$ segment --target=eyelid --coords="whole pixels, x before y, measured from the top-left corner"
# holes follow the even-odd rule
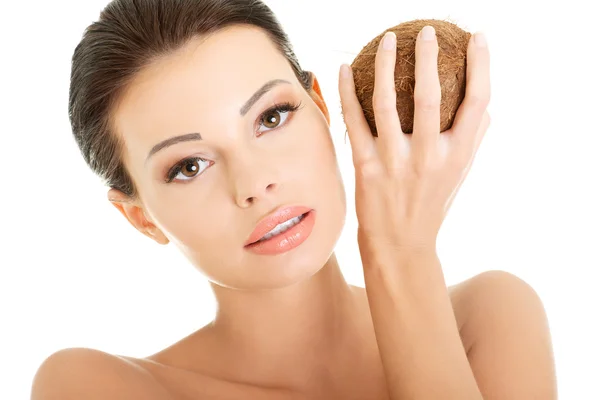
[[[177,162],[171,167],[163,174],[165,183],[169,183],[173,182],[176,176],[180,173],[182,168],[189,162],[198,160],[202,163],[207,163],[208,165],[198,174],[192,178],[178,181],[181,182],[188,182],[193,180],[204,173],[204,171],[214,164],[214,162],[205,158],[201,156],[190,156],[183,159]]]
[[[273,89],[263,96],[263,99],[259,100],[255,106],[258,109],[263,111],[259,112],[257,120],[260,120],[260,117],[267,111],[278,105],[289,103],[293,104],[300,103],[300,98],[294,89],[287,85],[280,85],[273,88]]]
[[[269,128],[265,131],[259,131],[261,133],[273,131],[281,128],[289,123],[289,118],[298,111],[303,108],[303,102],[300,100],[285,100],[280,102],[273,102],[271,106],[266,109],[259,114],[255,122],[255,126],[259,125],[266,115],[275,111],[288,114],[283,123],[275,128]],[[215,163],[201,156],[190,156],[180,160],[174,164],[163,173],[165,179],[165,183],[169,183],[173,182],[175,177],[179,174],[178,170],[190,161],[199,160],[208,164],[205,170],[211,167]],[[194,180],[204,173],[204,169],[201,173],[192,178],[181,181],[183,182],[189,182]]]
[[[264,117],[272,112],[286,113],[287,115],[284,122],[280,125],[275,128],[269,128],[265,131],[258,131],[261,133],[276,130],[281,128],[289,123],[289,118],[292,118],[293,114],[302,109],[303,105],[302,101],[291,101],[287,100],[289,101],[284,101],[273,104],[272,106],[268,108],[259,115],[255,123],[256,128],[257,132],[260,124]]]

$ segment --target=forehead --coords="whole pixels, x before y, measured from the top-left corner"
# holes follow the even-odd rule
[[[264,32],[258,28],[245,26],[232,26],[205,37],[194,39],[177,51],[161,59],[155,61],[137,74],[124,95],[121,103],[131,103],[127,100],[134,100],[135,104],[144,105],[149,94],[155,94],[176,91],[183,96],[192,93],[197,95],[204,94],[211,97],[230,89],[235,93],[253,90],[275,75],[287,74],[288,79],[293,73],[287,61]]]
[[[114,112],[114,122],[118,132],[123,135],[126,143],[142,140],[153,142],[165,136],[170,136],[186,129],[192,129],[202,115],[204,128],[209,118],[216,120],[239,115],[239,108],[258,88],[270,79],[285,79],[295,83],[297,80],[287,60],[276,47],[265,32],[255,27],[241,26],[232,26],[205,37],[192,40],[184,47],[156,61],[138,73],[123,94]],[[141,147],[137,143],[129,148]]]

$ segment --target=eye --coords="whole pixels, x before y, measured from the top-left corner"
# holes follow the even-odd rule
[[[278,127],[283,125],[289,116],[290,113],[294,113],[301,107],[301,103],[295,104],[284,102],[286,103],[279,104],[269,109],[262,114],[259,118],[259,124],[265,127],[267,131],[275,129]],[[266,130],[259,130],[259,132],[263,132]]]
[[[170,183],[176,178],[178,178],[177,180],[188,181],[193,179],[206,169],[207,167],[211,165],[211,162],[202,158],[198,157],[193,157],[181,161],[173,167],[171,169],[167,174],[165,179],[166,183]],[[181,180],[177,177],[182,177]]]

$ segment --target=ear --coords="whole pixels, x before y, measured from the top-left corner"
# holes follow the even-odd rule
[[[107,196],[112,205],[120,211],[121,213],[129,222],[133,226],[139,231],[157,242],[157,243],[165,245],[169,243],[169,239],[164,235],[160,229],[153,224],[140,204],[132,199],[121,191],[111,188],[108,192]]]
[[[319,108],[323,113],[327,121],[328,125],[330,125],[330,116],[325,102],[322,94],[321,89],[316,76],[313,72],[309,72],[311,76],[311,85],[312,87],[311,96]]]

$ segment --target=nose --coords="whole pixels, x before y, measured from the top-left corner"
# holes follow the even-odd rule
[[[264,197],[268,196],[270,192],[273,192],[277,186],[275,183],[270,183],[265,185],[260,183],[253,185],[249,182],[245,189],[239,191],[237,197],[237,203],[240,207],[245,208],[255,203]]]
[[[279,186],[276,170],[264,164],[258,165],[255,158],[252,163],[240,163],[241,160],[238,159],[237,168],[230,170],[233,176],[235,201],[239,207],[246,208],[259,201],[266,200],[276,192]]]

